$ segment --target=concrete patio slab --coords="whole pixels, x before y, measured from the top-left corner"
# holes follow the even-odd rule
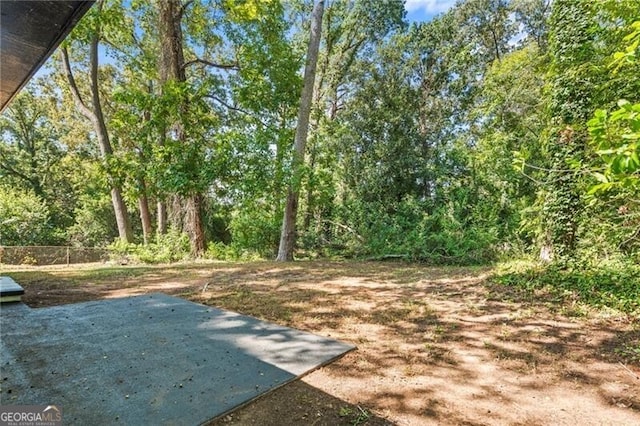
[[[3,405],[53,404],[62,409],[64,424],[164,424],[187,425],[201,424],[332,361],[350,351],[354,346],[238,314],[201,305],[161,294],[141,296],[36,309],[0,309],[0,400]]]
[[[24,294],[24,289],[11,278],[6,276],[0,276],[0,303],[9,302],[17,302],[21,300],[21,296]]]

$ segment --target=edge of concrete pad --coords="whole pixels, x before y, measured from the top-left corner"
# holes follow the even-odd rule
[[[261,399],[267,397],[276,390],[278,390],[287,385],[302,379],[304,377],[326,366],[340,359],[346,355],[358,349],[354,344],[352,348],[341,354],[336,356],[333,358],[304,373],[271,388],[267,391],[243,403],[200,424],[200,426],[206,426],[229,415],[238,410],[244,408]]]
[[[244,392],[246,397],[235,400],[236,405],[227,404],[225,393],[218,394],[218,406],[224,410],[213,410],[208,413],[198,409],[199,415],[190,417],[194,424],[207,424],[251,403],[275,390],[335,361],[356,348],[353,344],[275,323],[260,320],[254,317],[160,293],[153,293],[144,295],[115,299],[100,300],[36,309],[20,304],[8,309],[2,319],[9,324],[23,317],[68,330],[66,339],[78,332],[89,340],[79,340],[78,347],[96,345],[101,335],[108,338],[123,326],[143,329],[148,325],[152,327],[149,331],[157,336],[161,335],[156,321],[163,316],[153,313],[153,321],[146,307],[168,313],[169,330],[175,326],[180,329],[179,323],[172,323],[170,318],[174,314],[183,319],[187,331],[195,328],[205,335],[210,334],[216,341],[236,347],[243,355],[270,366],[265,372],[267,376],[260,378],[256,383],[260,384],[261,393]],[[127,305],[135,307],[126,317],[111,317],[106,329],[93,329],[94,323],[98,323],[105,312],[114,313],[113,308],[127,309]],[[27,337],[30,333],[28,328],[12,324],[10,334],[20,337]],[[42,334],[40,329],[32,338],[32,344],[23,342],[29,346],[44,342],[50,344],[46,333]],[[272,368],[286,373],[274,381],[263,381],[273,373]],[[180,342],[163,344],[180,347],[184,338]],[[122,386],[134,386],[131,382]],[[324,345],[329,345],[325,352]]]

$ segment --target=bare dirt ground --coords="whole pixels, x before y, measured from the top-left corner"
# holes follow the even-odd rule
[[[353,343],[359,347],[340,360],[215,421],[210,425],[428,425],[640,425],[640,319],[592,311],[576,304],[566,305],[543,294],[527,294],[491,283],[489,268],[433,268],[401,263],[303,262],[288,265],[264,262],[241,264],[219,263],[197,263],[166,266],[111,266],[2,268],[26,289],[25,304],[36,307],[156,292],[166,293]]]

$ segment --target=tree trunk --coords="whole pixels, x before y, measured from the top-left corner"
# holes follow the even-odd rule
[[[110,141],[103,114],[99,91],[98,76],[98,55],[99,29],[96,29],[92,37],[90,57],[91,63],[91,93],[94,116],[94,125],[98,141],[103,157],[107,158],[113,154],[113,150]],[[120,238],[128,242],[133,242],[133,235],[127,211],[126,205],[121,195],[120,185],[115,182],[111,182],[112,186],[111,192],[113,205]]]
[[[589,66],[598,49],[599,39],[592,30],[592,25],[596,25],[596,9],[591,2],[567,0],[555,0],[552,6],[552,13],[549,19],[551,30],[549,52],[551,73],[549,80],[549,113],[551,118],[549,132],[551,138],[546,148],[550,161],[550,167],[544,187],[545,197],[542,213],[542,224],[548,237],[544,243],[550,243],[551,260],[559,266],[565,267],[573,258],[578,246],[580,218],[585,206],[580,171],[566,166],[579,159],[585,158],[588,144],[588,133],[585,125],[595,108],[592,88],[599,86],[598,74],[592,72]]]
[[[114,186],[111,190],[111,196],[118,229],[119,234],[119,238],[129,243],[133,242],[132,230],[128,219],[128,215],[124,201],[119,188]]]
[[[184,69],[184,58],[182,42],[183,38],[181,24],[182,13],[180,0],[156,0],[158,6],[160,26],[159,30],[161,50],[159,69],[160,82],[163,84],[171,80],[182,81],[186,80]]]
[[[89,108],[82,98],[74,78],[66,48],[62,49],[63,68],[70,86],[72,95],[80,112],[92,122],[103,159],[107,159],[113,152],[105,122],[99,92],[99,84],[98,67],[99,55],[98,48],[100,37],[100,25],[98,19],[91,39],[90,52],[90,81],[92,108]],[[122,197],[120,185],[110,177],[111,194],[112,202],[120,239],[130,243],[134,240],[125,202]],[[99,0],[97,4],[98,10],[102,9],[103,2]]]
[[[140,217],[142,226],[143,234],[143,241],[145,245],[150,242],[153,230],[152,229],[151,218],[148,200],[145,183],[143,179],[139,179],[139,183],[140,192],[138,200]]]
[[[309,119],[312,101],[322,24],[322,18],[324,6],[324,0],[316,1],[312,14],[309,45],[304,75],[304,84],[301,96],[294,145],[293,169],[294,177],[288,191],[278,253],[276,261],[292,261],[296,237],[296,223],[300,188],[309,123]]]
[[[183,232],[188,232],[188,228],[186,225],[186,208],[185,199],[179,195],[175,194],[170,196],[170,200],[167,206],[167,212],[168,222],[171,228]]]
[[[191,255],[195,257],[201,257],[204,253],[206,249],[206,242],[204,232],[203,233],[204,227],[202,221],[201,209],[202,205],[202,196],[198,194],[187,197],[185,207],[187,231],[191,242]]]
[[[159,67],[160,80],[163,85],[169,81],[186,82],[181,22],[183,10],[183,6],[180,0],[157,0],[159,15],[161,53]],[[184,228],[189,236],[192,255],[198,257],[202,255],[206,246],[206,241],[201,210],[202,194],[191,194],[184,197],[179,197],[179,204],[173,203],[172,217],[177,221],[179,213],[180,221],[185,220]],[[175,122],[172,127],[177,139],[182,143],[186,143],[186,130],[179,124]],[[182,113],[186,113],[188,106],[184,101],[180,108]]]
[[[167,213],[166,204],[164,200],[158,200],[157,203],[157,234],[162,235],[166,234],[167,230]]]
[[[295,236],[296,231],[295,226],[297,215],[299,194],[290,189],[289,188],[285,209],[277,258],[276,261],[293,261],[293,250],[295,246]]]
[[[312,185],[308,185],[306,196],[306,210],[304,215],[303,224],[303,232],[305,233],[309,230],[314,213],[314,206],[315,202]],[[316,151],[312,145],[309,163],[309,169],[311,174],[313,174],[315,166],[316,155]]]

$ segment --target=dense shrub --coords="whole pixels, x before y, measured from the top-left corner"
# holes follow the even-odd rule
[[[147,263],[169,263],[183,260],[188,258],[190,249],[188,236],[171,228],[166,234],[157,236],[155,242],[146,245],[142,244],[127,243],[120,239],[116,239],[113,243],[108,246],[111,258],[117,261],[127,261]]]
[[[266,258],[256,251],[249,250],[241,247],[236,244],[225,244],[221,242],[211,242],[208,247],[205,256],[208,259],[226,261],[254,261]]]
[[[275,257],[279,240],[281,222],[281,218],[276,217],[273,207],[260,203],[251,203],[253,204],[235,212],[230,220],[229,229],[231,233],[231,249],[239,253],[244,251],[258,254],[262,257],[268,258]]]
[[[49,211],[44,201],[39,198],[31,191],[22,191],[10,188],[0,187],[0,245],[42,245],[47,243],[53,231],[49,223]]]
[[[482,226],[470,218],[461,218],[451,206],[444,206],[434,209],[410,197],[392,206],[370,203],[353,203],[345,220],[348,224],[347,228],[357,232],[342,236],[345,245],[355,256],[370,257],[396,256],[411,260],[432,263],[469,264],[478,263],[486,263],[496,258],[497,230],[489,226]]]

